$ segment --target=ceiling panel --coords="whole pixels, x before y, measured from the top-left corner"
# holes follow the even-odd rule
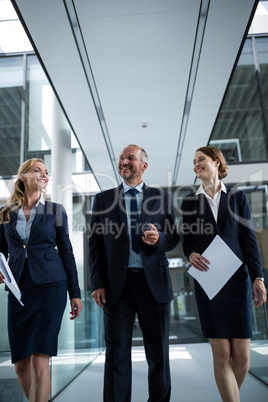
[[[207,2],[209,6],[202,47],[197,71],[184,144],[180,157],[177,184],[193,183],[192,158],[196,146],[207,144],[217,114],[254,5],[253,0],[206,0],[202,2],[198,0],[92,0],[57,0],[29,0],[13,1],[17,8],[53,86],[101,188],[113,187],[119,181],[114,159],[128,143],[138,143],[149,152],[149,168],[143,177],[148,185],[170,186],[174,177],[174,170],[184,113],[195,41],[198,26],[200,5]],[[92,96],[92,87],[97,100],[99,104],[97,111]],[[142,122],[148,122],[147,128],[140,127]],[[92,71],[94,83],[90,80]]]

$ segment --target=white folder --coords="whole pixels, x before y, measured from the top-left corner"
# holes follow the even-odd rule
[[[21,292],[14,277],[12,273],[5,257],[3,253],[0,252],[0,271],[4,277],[4,282],[6,285],[17,299],[20,303],[23,307],[24,305],[21,301]]]
[[[217,234],[211,243],[206,250],[202,254],[210,263],[208,266],[210,270],[204,271],[200,271],[195,268],[191,266],[188,272],[191,276],[197,280],[207,294],[210,300],[219,292],[226,283],[233,275],[242,264],[242,262],[223,240],[218,236],[218,235]]]

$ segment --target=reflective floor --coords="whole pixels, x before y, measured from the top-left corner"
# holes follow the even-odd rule
[[[211,348],[209,343],[197,343],[191,344],[170,345],[170,358],[172,381],[172,391],[171,402],[220,402],[221,400],[216,387],[213,374]],[[76,400],[80,402],[102,402],[103,378],[104,352],[99,357],[82,372],[55,400],[57,402],[72,402]],[[138,346],[134,346],[132,354],[133,366],[133,385],[132,402],[146,402],[148,398],[147,389],[147,364],[145,358],[143,347]],[[251,402],[255,400],[259,402],[268,402],[268,387],[249,374],[246,379],[241,391],[241,402]]]

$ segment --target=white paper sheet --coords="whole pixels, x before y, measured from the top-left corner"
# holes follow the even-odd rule
[[[235,272],[241,266],[242,262],[234,253],[224,241],[223,241],[217,234],[211,243],[202,255],[210,262],[208,271],[200,271],[195,268],[191,266],[188,272],[191,276],[197,280],[207,294],[210,300],[218,293]]]
[[[21,301],[21,292],[12,273],[4,255],[0,251],[0,270],[4,277],[4,282],[17,299],[23,307],[24,305]]]

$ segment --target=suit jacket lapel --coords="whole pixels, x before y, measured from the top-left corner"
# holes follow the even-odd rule
[[[121,221],[122,222],[124,226],[123,227],[126,233],[128,231],[127,228],[127,217],[125,204],[124,195],[124,189],[123,184],[120,184],[115,190],[114,196],[118,201],[116,205],[116,209]],[[118,222],[119,224],[121,223],[119,222]]]
[[[32,223],[31,230],[32,231],[39,221],[41,216],[44,215],[45,211],[45,205],[43,205],[40,201],[39,204],[38,204],[36,213],[34,217],[34,219]]]
[[[226,193],[222,191],[221,196],[219,208],[218,215],[218,217],[217,222],[219,228],[221,224],[221,223],[226,211],[228,202],[228,189]]]
[[[20,208],[17,208],[13,210],[11,214],[11,219],[10,223],[12,228],[12,230],[14,230],[17,236],[21,242],[22,242],[22,241],[17,231],[16,226],[18,217],[19,209]]]
[[[47,203],[44,205],[40,202],[38,205],[36,213],[34,217],[34,219],[32,223],[30,232],[28,242],[28,244],[31,240],[32,235],[36,226],[39,222],[40,221],[40,217],[45,214]]]
[[[221,196],[218,214],[217,223],[215,220],[212,211],[206,198],[203,193],[199,195],[200,205],[200,212],[203,209],[207,220],[211,222],[216,228],[219,233],[220,233],[220,226],[224,217],[226,211],[228,200],[228,190],[227,193],[226,193],[222,191]]]
[[[198,195],[199,199],[199,211],[200,215],[204,215],[208,221],[212,223],[215,227],[217,224],[215,220],[210,206],[204,194],[200,194]]]
[[[144,182],[143,189],[143,195],[141,208],[141,212],[140,221],[141,223],[146,221],[146,217],[149,215],[145,212],[148,211],[151,211],[152,209],[152,205],[153,197],[151,196],[152,192],[151,188],[145,185],[145,183]],[[146,201],[146,211],[145,210],[144,206]],[[148,200],[149,198],[149,202]]]

